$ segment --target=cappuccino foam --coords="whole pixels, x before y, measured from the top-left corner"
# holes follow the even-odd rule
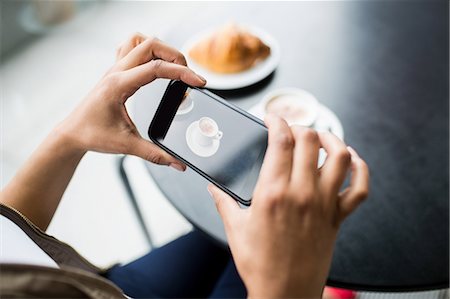
[[[284,94],[286,95],[280,95],[273,98],[267,103],[266,108],[266,112],[272,113],[284,119],[289,124],[298,123],[303,124],[309,122],[313,116],[313,113],[310,108],[311,108],[308,104],[304,102],[298,97],[294,95]]]
[[[199,126],[200,129],[204,134],[209,135],[214,134],[216,130],[216,127],[212,121],[208,119],[202,119],[201,121],[200,119]]]

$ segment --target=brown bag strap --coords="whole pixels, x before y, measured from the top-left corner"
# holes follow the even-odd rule
[[[0,203],[0,214],[4,216],[16,224],[26,234],[45,252],[61,267],[65,266],[79,269],[93,273],[100,274],[104,273],[105,269],[99,268],[89,262],[79,254],[69,245],[60,241],[44,232],[18,211],[10,207]]]
[[[107,280],[97,275],[82,270],[70,268],[63,268],[59,269],[40,266],[16,264],[1,264],[0,294],[2,298],[94,298],[98,299],[115,298],[125,298],[120,289]]]

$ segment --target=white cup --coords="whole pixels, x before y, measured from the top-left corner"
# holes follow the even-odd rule
[[[263,100],[264,113],[272,113],[286,120],[289,125],[299,125],[307,127],[313,127],[318,116],[319,108],[319,104],[316,98],[310,93],[304,90],[295,88],[285,88],[281,89],[275,90],[266,95]]]
[[[213,142],[215,140],[219,140],[221,139],[223,135],[222,131],[220,131],[217,124],[212,118],[207,117],[203,117],[201,118],[200,118],[197,124],[195,140],[199,145],[204,146],[210,146]]]

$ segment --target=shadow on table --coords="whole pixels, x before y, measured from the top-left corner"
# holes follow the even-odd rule
[[[272,73],[262,80],[256,83],[249,86],[237,89],[229,90],[217,90],[211,89],[211,91],[220,96],[229,100],[233,100],[233,98],[241,98],[250,95],[259,91],[269,84],[273,79],[275,75],[276,70],[272,72]]]

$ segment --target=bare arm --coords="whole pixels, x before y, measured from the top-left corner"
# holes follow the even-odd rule
[[[85,151],[77,148],[54,129],[50,134],[32,155],[1,193],[1,202],[14,208],[23,213],[39,227],[45,231],[72,176]]]
[[[178,170],[184,170],[185,166],[179,161],[140,136],[125,107],[125,101],[141,87],[158,78],[178,79],[195,86],[201,86],[206,83],[204,79],[187,68],[185,59],[182,54],[162,43],[157,39],[149,38],[141,34],[135,34],[118,49],[116,63],[79,105],[60,125],[55,128],[37,149],[1,193],[0,201],[18,210],[43,230],[47,228],[70,181],[78,164],[86,152],[91,150],[101,152],[131,154],[155,163],[174,167]]]

